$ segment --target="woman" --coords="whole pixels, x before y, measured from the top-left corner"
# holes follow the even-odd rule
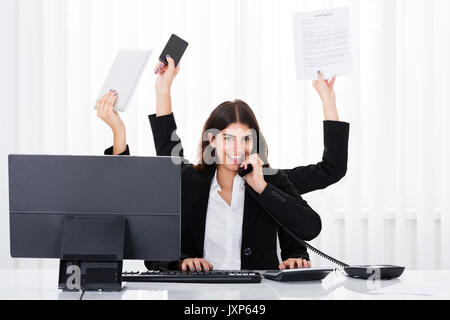
[[[321,229],[320,217],[303,201],[285,174],[280,171],[273,175],[264,175],[262,170],[264,163],[259,154],[250,154],[259,141],[259,127],[251,109],[240,100],[223,104],[214,111],[204,127],[204,136],[208,138],[202,145],[202,162],[198,165],[184,164],[182,172],[182,251],[185,257],[178,265],[183,271],[188,267],[192,270],[209,270],[217,266],[221,269],[265,269],[307,267],[311,266],[305,249],[301,247],[282,230],[278,230],[283,260],[279,265],[276,250],[277,224],[263,211],[268,210],[280,221],[287,226],[299,237],[306,240],[311,240],[319,234]],[[156,83],[157,99],[157,114],[149,117],[152,127],[158,155],[170,156],[178,143],[172,139],[172,134],[177,130],[171,107],[170,88],[179,68],[175,69],[173,60],[168,56],[169,66],[157,67],[158,78]],[[98,116],[112,128],[114,133],[114,146],[104,152],[106,154],[129,154],[125,136],[125,127],[118,114],[111,109],[118,94],[112,91],[98,102]],[[254,166],[254,170],[242,180],[237,174],[238,167],[245,167],[250,163]],[[213,150],[210,158],[215,161],[210,163],[203,156],[209,147]],[[226,219],[231,220],[224,223],[223,212],[227,212]],[[228,229],[219,228],[223,225],[227,225]],[[183,155],[181,147],[179,155]]]

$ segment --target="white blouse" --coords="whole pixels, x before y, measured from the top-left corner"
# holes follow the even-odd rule
[[[210,191],[206,219],[203,258],[213,265],[214,270],[241,270],[241,254],[242,232],[245,192],[244,180],[238,175],[234,178],[233,185],[231,206],[218,194],[221,188],[217,181],[217,169],[213,178]]]

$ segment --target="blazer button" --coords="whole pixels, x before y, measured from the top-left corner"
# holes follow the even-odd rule
[[[250,248],[246,248],[244,251],[244,253],[246,256],[250,256],[252,254],[252,250]]]

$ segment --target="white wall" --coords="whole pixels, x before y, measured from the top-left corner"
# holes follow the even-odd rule
[[[56,261],[12,260],[9,255],[9,239],[7,157],[9,153],[72,154],[100,155],[112,140],[111,132],[96,117],[91,107],[118,48],[149,48],[155,51],[129,110],[123,117],[128,129],[128,141],[134,155],[155,155],[153,142],[146,115],[154,112],[154,77],[151,71],[160,51],[172,32],[189,40],[190,45],[173,88],[174,109],[187,156],[194,162],[202,124],[214,107],[226,100],[240,98],[248,102],[255,112],[268,140],[272,166],[286,168],[320,161],[322,151],[322,112],[320,102],[310,83],[295,81],[292,24],[292,14],[296,12],[349,5],[351,9],[354,53],[354,75],[337,79],[336,89],[341,119],[351,123],[350,157],[348,176],[336,186],[304,197],[322,215],[324,226],[322,234],[313,244],[349,263],[398,263],[413,269],[450,269],[450,152],[449,111],[450,99],[447,78],[449,72],[450,26],[446,14],[450,10],[448,0],[343,0],[339,1],[263,0],[174,0],[168,1],[124,0],[0,0],[0,95],[2,99],[0,122],[0,231],[0,267],[33,267],[56,266]],[[315,266],[323,262],[312,255]]]

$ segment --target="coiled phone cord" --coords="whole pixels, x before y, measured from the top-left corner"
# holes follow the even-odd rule
[[[329,256],[298,237],[285,226],[266,208],[262,206],[261,206],[272,219],[287,233],[296,241],[300,244],[304,246],[313,252],[317,255],[341,267],[346,268],[344,267],[349,267],[349,265],[332,257]],[[246,181],[245,182],[245,186],[246,190],[250,193],[255,200],[257,200],[256,192],[250,187]]]

